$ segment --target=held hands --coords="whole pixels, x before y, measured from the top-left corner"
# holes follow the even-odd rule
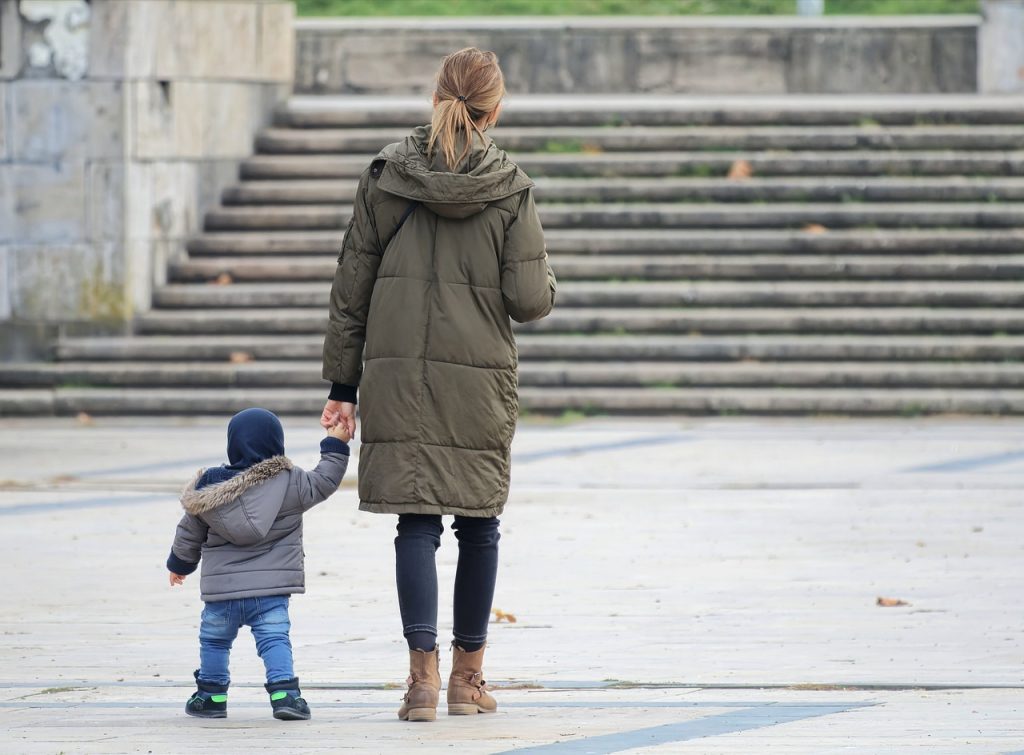
[[[327,430],[328,435],[344,442],[348,443],[353,438],[346,422],[342,421],[335,425],[328,427]]]
[[[179,575],[169,571],[169,582],[170,586],[181,585],[185,581],[186,577],[183,575]]]
[[[356,405],[352,403],[328,400],[325,405],[320,422],[321,426],[327,429],[332,436],[347,442],[356,434]],[[334,428],[343,424],[349,437],[342,437],[329,431]]]

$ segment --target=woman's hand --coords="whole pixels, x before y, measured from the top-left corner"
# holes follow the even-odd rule
[[[325,405],[320,422],[322,427],[329,428],[339,424],[344,424],[348,433],[350,438],[355,437],[356,427],[356,405],[352,403],[328,400]]]
[[[342,405],[341,401],[328,400],[323,410],[320,422],[321,426],[326,429],[338,424],[340,417],[340,409]]]

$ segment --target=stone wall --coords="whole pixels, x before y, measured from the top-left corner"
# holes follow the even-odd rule
[[[682,93],[705,94],[870,93],[960,93],[977,91],[977,16],[915,17],[742,17],[407,19],[318,19],[297,21],[296,91],[306,93],[423,94],[431,91],[433,75],[443,54],[470,44],[498,52],[512,93]]]
[[[222,187],[235,178],[238,161],[251,153],[255,130],[266,123],[273,106],[289,94],[294,71],[293,6],[281,0],[0,0],[0,311],[1,351],[11,352],[16,335],[35,336],[54,323],[122,323],[149,307],[153,285],[162,279],[168,259],[182,252],[185,238],[199,228],[205,208],[215,204]]]

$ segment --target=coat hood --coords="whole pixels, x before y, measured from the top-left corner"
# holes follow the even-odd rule
[[[284,445],[283,428],[278,417],[268,410],[257,408],[250,408],[235,414],[230,421],[227,430],[227,448],[228,464],[207,469],[195,486],[199,488],[225,481],[256,464],[269,458],[285,455]]]
[[[181,494],[181,506],[189,513],[197,516],[229,503],[237,499],[250,489],[263,483],[284,471],[291,470],[293,466],[291,461],[286,456],[276,456],[254,464],[226,480],[197,487],[208,471],[204,469],[199,470]]]
[[[419,202],[438,215],[457,219],[466,218],[481,212],[491,202],[506,198],[533,186],[532,182],[489,137],[474,134],[470,151],[454,172],[449,171],[439,153],[428,158],[427,147],[432,128],[428,125],[416,128],[405,140],[385,147],[377,157],[386,161],[377,184],[382,191]],[[462,152],[465,137],[461,133],[456,152]]]

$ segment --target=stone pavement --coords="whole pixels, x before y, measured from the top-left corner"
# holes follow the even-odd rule
[[[392,575],[393,518],[358,513],[353,479],[307,519],[307,594],[292,601],[296,664],[315,715],[309,724],[271,720],[262,687],[262,669],[247,635],[235,643],[230,718],[216,723],[188,719],[182,711],[197,661],[198,579],[171,591],[163,564],[179,512],[175,493],[195,468],[222,458],[223,420],[0,420],[0,542],[6,563],[0,631],[0,749],[2,753],[320,751],[382,752],[725,753],[935,752],[952,754],[1024,752],[1024,648],[1021,610],[1024,545],[1024,424],[1019,420],[612,420],[524,422],[516,439],[513,496],[503,521],[502,565],[495,605],[518,620],[493,624],[487,668],[501,706],[495,717],[441,718],[432,725],[400,724],[395,715],[406,670]],[[319,431],[310,421],[286,420],[289,453],[301,465],[313,462]],[[448,533],[438,559],[442,582],[442,636],[450,630],[450,588],[457,551]],[[878,607],[878,596],[907,600],[906,606]]]

